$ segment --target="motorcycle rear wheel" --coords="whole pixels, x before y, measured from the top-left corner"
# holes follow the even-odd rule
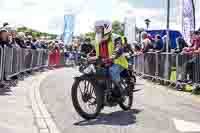
[[[123,85],[126,90],[128,94],[127,96],[124,96],[124,100],[120,102],[119,101],[119,106],[124,110],[126,111],[131,109],[133,102],[133,91],[131,91],[135,89],[133,88],[129,88],[131,87],[124,82],[122,82],[122,87]],[[128,103],[125,103],[126,100],[128,100]]]

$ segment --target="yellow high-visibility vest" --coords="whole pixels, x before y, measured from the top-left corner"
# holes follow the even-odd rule
[[[114,64],[117,64],[121,66],[125,69],[128,69],[128,63],[127,59],[123,56],[120,56],[120,57],[114,60]],[[111,57],[115,49],[115,47],[112,41],[109,41],[108,46],[108,51],[109,57]],[[96,43],[96,47],[95,45],[96,51],[96,55],[98,58],[100,54],[99,51],[99,43]]]

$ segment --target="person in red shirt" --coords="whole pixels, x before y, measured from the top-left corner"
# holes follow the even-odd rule
[[[197,51],[200,47],[200,33],[197,31],[196,31],[192,34],[191,41],[192,46],[190,47],[188,47],[184,48],[182,53],[184,54],[188,54],[191,55],[195,53],[197,53]]]
[[[177,80],[182,81],[194,81],[193,76],[194,72],[193,67],[194,69],[194,65],[198,63],[198,56],[200,53],[200,33],[198,32],[194,32],[192,36],[192,37],[191,41],[192,45],[191,47],[184,48],[183,54],[187,54],[192,56],[192,59],[188,60],[184,65],[183,68],[183,72],[181,74],[180,79]]]

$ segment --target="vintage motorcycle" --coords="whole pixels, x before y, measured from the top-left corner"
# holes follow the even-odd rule
[[[120,81],[123,91],[127,93],[120,98],[115,95],[116,94],[116,90],[115,85],[112,81],[108,74],[101,75],[102,71],[107,71],[109,66],[104,64],[103,68],[102,65],[102,61],[99,59],[94,62],[90,62],[85,58],[81,58],[80,61],[79,71],[82,73],[81,76],[75,77],[75,80],[73,84],[71,93],[73,106],[79,115],[85,119],[95,119],[99,114],[104,107],[104,106],[113,107],[118,105],[124,110],[130,110],[132,106],[133,102],[133,93],[135,86],[135,78],[136,80],[135,74],[133,70],[132,64],[129,64],[129,68],[128,70],[124,70],[121,74],[121,83]]]

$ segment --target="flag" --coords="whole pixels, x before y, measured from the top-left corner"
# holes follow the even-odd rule
[[[195,18],[194,14],[195,10],[194,9],[194,5],[193,0],[183,0],[183,1],[182,5],[183,3],[182,13],[183,11],[182,16],[183,14],[182,23],[182,31],[184,38],[187,42],[189,44],[190,44],[191,36],[191,32],[195,30]]]
[[[63,36],[63,40],[65,44],[69,44],[72,39],[74,31],[74,25],[75,19],[74,15],[64,15],[64,29]]]

